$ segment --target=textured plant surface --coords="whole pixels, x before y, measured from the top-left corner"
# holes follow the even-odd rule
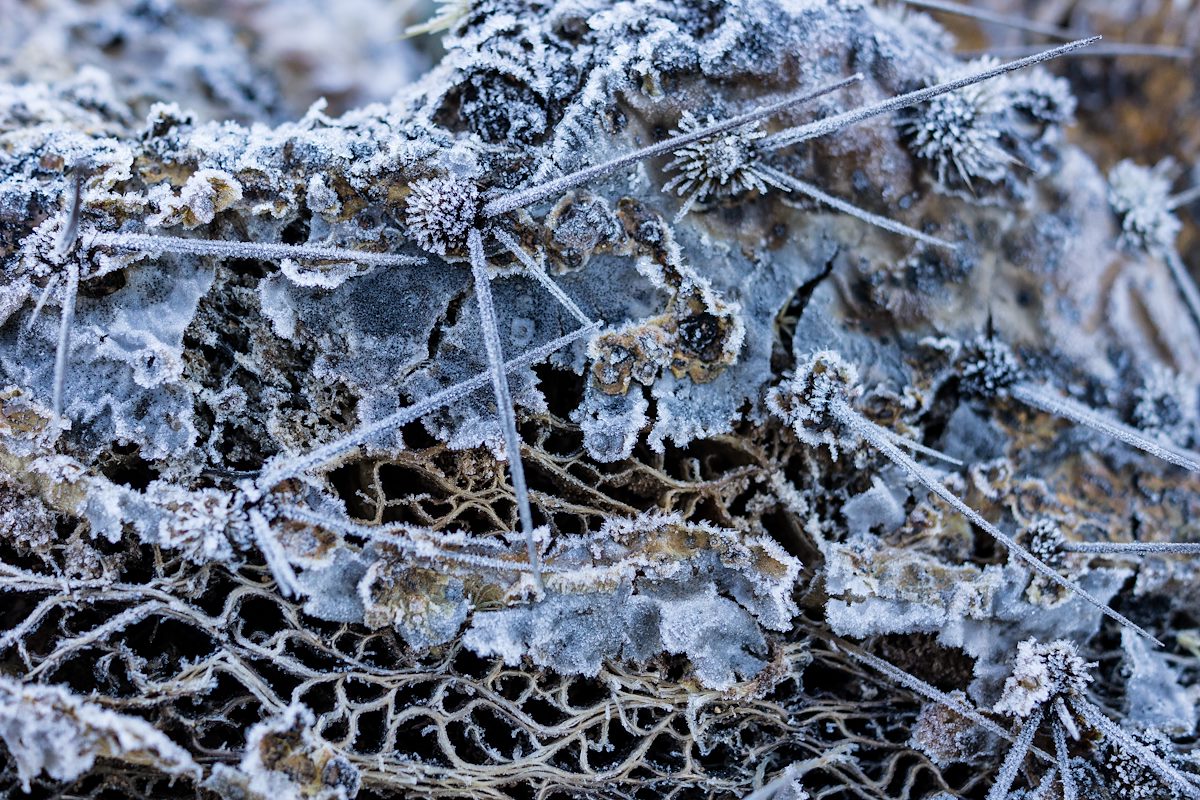
[[[1192,72],[1200,10],[1183,3],[990,2],[933,17],[924,4],[859,0],[464,0],[416,10],[395,2],[212,2],[0,3],[0,711],[0,796],[116,798],[940,798],[1200,798],[1195,709],[1200,690],[1200,296],[1195,287],[1200,98]],[[1158,46],[1155,58],[1112,57],[1064,47],[1062,59],[1007,72],[1005,59],[1048,48],[1045,26]],[[971,18],[981,12],[1022,19],[1042,34]],[[959,78],[970,85],[903,97]]]

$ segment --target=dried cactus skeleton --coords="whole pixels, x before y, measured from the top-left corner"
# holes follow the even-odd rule
[[[242,797],[490,796],[933,797],[937,792],[1004,800],[1024,774],[1027,797],[1120,797],[1123,787],[1197,798],[1200,782],[1170,738],[1194,732],[1194,707],[1180,683],[1200,670],[1153,646],[1179,647],[1172,620],[1146,613],[1137,596],[1195,601],[1191,541],[1178,541],[1196,504],[1196,478],[1141,455],[1200,474],[1196,360],[1175,350],[1200,340],[1200,301],[1176,244],[1192,191],[1172,195],[1166,173],[1120,163],[1107,178],[1060,131],[1076,109],[1069,86],[1037,65],[1095,43],[1088,36],[1009,62],[959,60],[944,50],[949,34],[926,16],[868,3],[731,0],[719,4],[593,3],[449,3],[415,34],[447,30],[443,63],[387,105],[269,127],[199,122],[175,105],[155,103],[135,136],[130,98],[107,83],[10,82],[0,88],[0,254],[7,264],[0,304],[0,499],[0,589],[17,601],[3,617],[0,734],[13,758],[0,787],[74,781],[76,794]],[[1097,249],[1117,263],[1104,285],[1190,312],[1161,322],[1152,347],[1120,296],[1101,301],[1079,274]],[[1056,37],[1070,32],[952,3],[903,3]],[[1092,505],[1065,490],[1083,469],[1111,490]],[[1140,393],[1123,390],[1132,359],[1162,350]],[[922,677],[924,650],[962,679],[948,692]],[[914,717],[879,692],[912,691],[941,711]],[[1123,262],[1167,277],[1174,293],[1125,281]],[[1117,637],[1122,656],[1087,665],[1079,653]],[[56,763],[48,743],[74,739],[71,757]],[[1029,311],[1029,273],[1049,295]],[[1102,301],[1115,308],[1107,328],[1090,323]],[[1142,453],[1101,445],[1083,431],[1101,433]],[[671,193],[682,199],[669,223],[658,210]],[[1064,433],[1021,406],[1077,425]],[[1115,541],[1133,518],[1141,540]]]

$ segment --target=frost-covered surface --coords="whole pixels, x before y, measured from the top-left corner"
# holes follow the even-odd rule
[[[311,731],[316,721],[313,712],[301,705],[291,705],[276,716],[253,726],[247,733],[245,755],[235,769],[220,763],[204,785],[228,800],[354,800],[360,788],[361,778],[357,769],[342,755],[322,741]]]
[[[57,686],[26,685],[4,676],[0,681],[0,738],[5,744],[25,791],[29,791],[32,779],[42,774],[59,781],[71,781],[91,771],[98,757],[149,766],[173,775],[199,776],[202,772],[189,753],[144,720],[115,713]]]
[[[435,4],[421,40],[398,36],[423,13],[397,2],[116,2],[97,7],[63,2],[7,4],[0,36],[0,713],[0,794],[26,787],[78,796],[271,798],[434,797],[985,797],[1046,787],[1102,799],[1187,794],[1196,711],[1200,566],[1178,555],[1095,555],[1070,550],[1083,541],[1197,541],[1200,478],[1020,403],[1016,386],[1036,385],[1177,449],[1200,443],[1200,340],[1169,258],[1189,259],[1188,208],[1172,205],[1179,170],[1122,162],[1106,170],[1064,130],[1106,84],[1036,66],[802,143],[777,147],[781,131],[993,65],[952,55],[953,36],[927,15],[867,0],[487,0]],[[493,215],[489,205],[574,171],[858,74],[861,81]],[[504,438],[484,333],[493,312],[521,447]],[[540,582],[532,570],[512,476],[518,456],[528,480]],[[1164,642],[1162,648],[1092,606],[1079,590]],[[974,508],[1001,536],[968,523],[945,495]],[[916,454],[917,473],[871,436]],[[480,266],[495,307],[479,302]]]
[[[802,566],[773,541],[762,536],[745,536],[704,525],[686,525],[679,516],[607,521],[592,539],[566,538],[548,556],[547,596],[527,607],[476,613],[463,639],[466,647],[484,656],[499,656],[508,664],[520,664],[524,657],[561,673],[595,676],[605,661],[644,662],[662,653],[686,656],[693,666],[697,680],[707,688],[724,690],[758,675],[766,665],[768,649],[763,629],[787,632],[797,609],[790,595]]]

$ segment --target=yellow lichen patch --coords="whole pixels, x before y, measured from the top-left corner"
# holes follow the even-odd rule
[[[370,567],[360,587],[365,609],[364,621],[367,626],[375,629],[393,626],[403,621],[409,626],[422,627],[427,619],[451,610],[458,602],[446,600],[453,576],[435,569],[412,566],[405,563],[402,556],[395,554],[393,558],[380,559]]]
[[[169,193],[159,198],[159,211],[148,220],[149,224],[160,227],[182,226],[189,229],[211,223],[217,214],[241,200],[243,195],[241,183],[226,171],[202,168],[189,177],[177,196]]]
[[[174,186],[183,186],[196,170],[191,165],[172,161],[165,161],[146,155],[139,155],[135,160],[133,171],[146,185],[168,183]]]
[[[625,394],[634,380],[646,385],[652,384],[664,366],[670,363],[674,337],[664,326],[670,318],[662,316],[601,334],[594,339],[589,347],[589,355],[592,360],[592,374],[597,386],[605,393],[611,395]]]
[[[310,564],[325,564],[332,556],[333,552],[341,543],[338,537],[333,533],[308,524],[289,521],[278,525],[277,535],[291,557],[301,563]]]
[[[735,362],[744,338],[744,325],[738,317],[738,306],[726,302],[702,279],[677,261],[668,260],[676,249],[666,229],[653,227],[651,222],[642,222],[640,231],[649,241],[661,243],[643,253],[639,268],[648,273],[653,283],[672,293],[664,313],[635,322],[597,336],[588,350],[593,361],[592,373],[598,387],[608,395],[626,394],[633,380],[651,385],[665,367],[677,378],[689,377],[694,383],[708,383]]]
[[[1001,587],[1001,575],[990,567],[984,571],[971,564],[952,566],[925,554],[874,543],[857,542],[853,544],[829,544],[824,547],[831,576],[827,579],[833,594],[852,606],[855,602],[884,600],[912,603],[953,613],[961,617],[986,618],[996,593]]]
[[[24,393],[17,387],[6,387],[0,394],[0,433],[7,435],[32,436],[42,433],[50,423],[51,418],[49,414],[21,401]]]

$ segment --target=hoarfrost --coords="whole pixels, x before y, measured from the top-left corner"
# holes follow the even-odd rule
[[[62,687],[28,684],[0,675],[0,736],[14,761],[26,792],[31,788],[31,780],[43,772],[58,781],[71,781],[90,771],[97,758],[109,758],[154,768],[172,775],[200,776],[201,770],[189,753],[144,720],[114,712],[81,698]]]
[[[1181,223],[1171,211],[1171,181],[1168,175],[1175,168],[1171,162],[1165,161],[1152,168],[1141,166],[1128,159],[1116,164],[1109,174],[1109,202],[1120,219],[1122,232],[1120,242],[1127,247],[1139,251],[1173,250],[1175,241],[1182,227]]]
[[[227,800],[354,800],[362,783],[359,770],[342,754],[322,740],[314,731],[316,718],[308,708],[294,702],[276,716],[252,726],[247,734],[245,755],[236,769],[222,763],[216,766],[203,785]]]
[[[725,689],[759,674],[767,664],[768,646],[763,629],[786,630],[797,610],[790,593],[801,565],[771,541],[761,537],[747,537],[709,526],[684,524],[678,517],[652,515],[606,523],[590,542],[583,539],[565,543],[560,552],[546,554],[548,596],[526,607],[476,612],[462,641],[478,654],[499,656],[512,665],[526,659],[568,674],[595,675],[604,661],[645,661],[663,652],[687,657],[699,681],[708,688]],[[671,541],[681,535],[695,537],[702,546],[691,555],[671,554]]]
[[[1195,696],[1181,685],[1179,672],[1163,653],[1152,650],[1145,641],[1128,632],[1122,632],[1122,641],[1128,678],[1125,686],[1128,718],[1134,726],[1161,730],[1176,735],[1189,735],[1195,730]]]
[[[1058,695],[1081,696],[1093,679],[1090,673],[1098,664],[1084,662],[1073,643],[1064,640],[1042,643],[1029,639],[1019,643],[1011,675],[1006,679],[1001,696],[993,709],[997,712],[1025,719]]]

